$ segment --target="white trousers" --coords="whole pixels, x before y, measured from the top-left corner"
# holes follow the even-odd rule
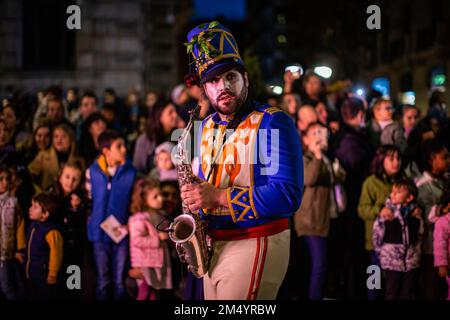
[[[272,300],[276,299],[278,291],[287,271],[289,261],[290,247],[290,230],[286,230],[277,234],[269,236],[232,241],[214,241],[213,248],[214,248],[213,255],[208,272],[204,277],[204,294],[206,300]]]

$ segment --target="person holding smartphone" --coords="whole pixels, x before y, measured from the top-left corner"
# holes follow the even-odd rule
[[[302,140],[304,148],[303,158],[304,166],[304,192],[301,206],[294,216],[294,225],[297,236],[301,241],[304,241],[309,252],[311,263],[311,272],[310,276],[308,298],[312,300],[322,300],[326,275],[326,261],[327,241],[330,225],[330,217],[334,210],[336,214],[336,205],[332,195],[333,177],[330,162],[325,155],[328,145],[328,130],[321,123],[316,122],[309,125],[305,131]]]

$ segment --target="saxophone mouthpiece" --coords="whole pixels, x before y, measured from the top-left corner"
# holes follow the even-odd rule
[[[200,113],[200,105],[198,105],[192,109],[188,112],[190,116],[191,117],[189,118],[194,120],[198,118]]]

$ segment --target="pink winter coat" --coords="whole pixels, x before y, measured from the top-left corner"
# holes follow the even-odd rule
[[[434,265],[438,267],[439,266],[449,266],[450,258],[450,213],[447,213],[446,215],[439,218],[435,224],[434,233]]]
[[[132,267],[145,267],[162,268],[164,259],[164,250],[160,241],[157,230],[152,222],[152,214],[147,212],[139,212],[131,216],[128,222],[130,237],[130,255]]]

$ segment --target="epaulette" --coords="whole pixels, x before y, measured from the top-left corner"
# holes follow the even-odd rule
[[[283,110],[278,107],[270,107],[265,109],[264,108],[264,112],[269,114],[271,115],[277,112],[283,112]]]

